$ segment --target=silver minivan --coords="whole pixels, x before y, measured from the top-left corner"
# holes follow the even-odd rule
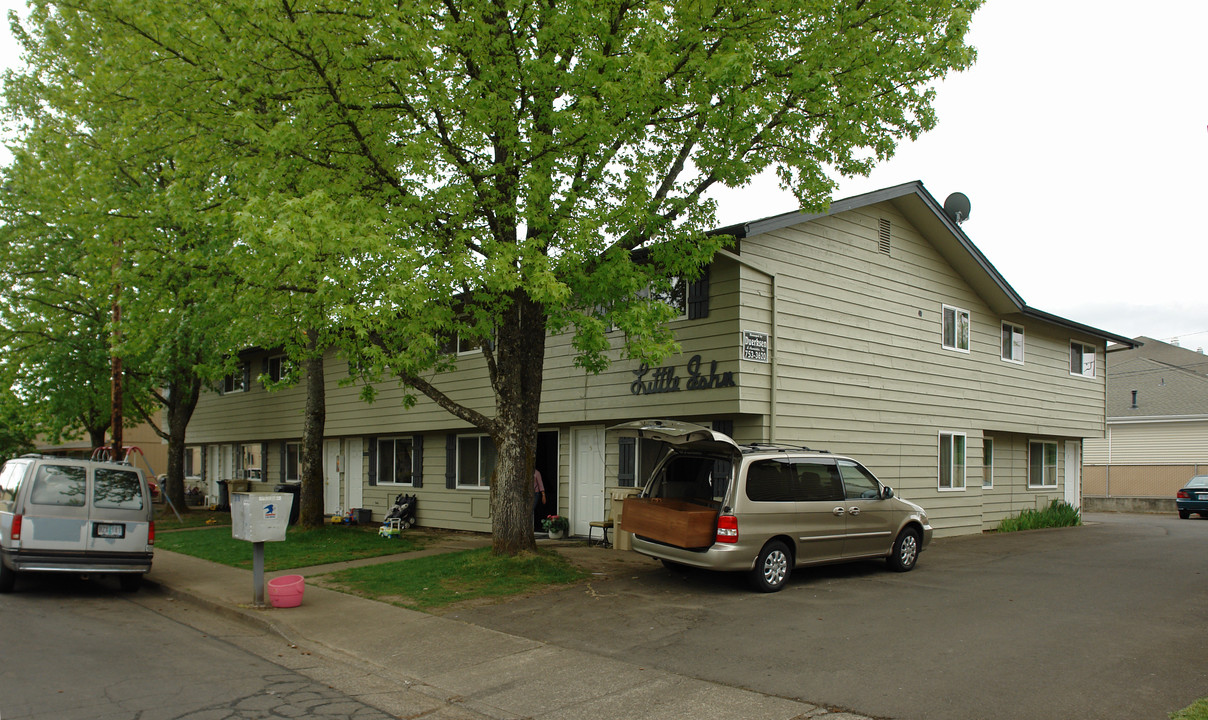
[[[635,504],[650,503],[634,510],[665,513],[647,526],[649,535],[634,534],[631,548],[671,566],[680,565],[717,570],[745,571],[758,591],[773,592],[782,588],[795,567],[885,557],[891,570],[910,571],[933,537],[927,514],[920,506],[899,497],[855,459],[799,446],[771,444],[740,445],[725,434],[698,425],[668,420],[630,422],[613,428],[622,434],[663,442],[665,457],[655,466]],[[657,528],[678,524],[672,508],[686,508],[713,508],[713,529],[697,546],[687,547],[653,537]],[[631,504],[627,500],[622,516],[622,530]]]
[[[135,591],[152,565],[154,534],[153,508],[147,482],[141,470],[122,463],[89,461],[36,455],[29,455],[7,461],[0,470],[0,592],[11,592],[18,572],[63,572],[83,574],[116,574],[123,590]]]

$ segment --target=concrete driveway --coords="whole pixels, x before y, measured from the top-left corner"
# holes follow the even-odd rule
[[[1208,693],[1208,519],[1178,520],[1177,516],[1090,514],[1082,528],[938,539],[909,574],[890,573],[881,561],[798,571],[784,591],[767,596],[748,591],[740,577],[692,571],[672,572],[638,555],[597,549],[602,573],[586,586],[492,606],[457,610],[448,616],[546,642],[758,691],[883,718],[947,720],[1041,718],[1158,720]]]

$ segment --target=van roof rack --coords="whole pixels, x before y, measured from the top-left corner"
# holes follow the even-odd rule
[[[796,445],[781,443],[750,443],[741,446],[744,453],[745,452],[778,451],[783,452],[815,452],[829,454],[829,450],[815,450],[803,445]]]

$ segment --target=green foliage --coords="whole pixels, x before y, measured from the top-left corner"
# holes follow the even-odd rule
[[[1079,510],[1061,500],[1053,500],[1048,507],[1043,510],[1025,510],[1016,516],[1005,518],[1001,521],[998,528],[998,532],[1009,532],[1047,528],[1078,526],[1082,524]]]
[[[6,384],[0,384],[0,462],[27,452],[33,452],[36,433],[36,420],[28,408],[16,397]]]
[[[139,333],[123,333],[115,349],[137,366],[220,378],[241,343],[283,348],[295,362],[337,344],[363,380],[398,379],[412,405],[418,392],[494,438],[505,473],[493,487],[492,516],[518,538],[527,522],[518,512],[535,441],[546,332],[572,332],[577,364],[593,373],[630,358],[658,365],[679,349],[667,322],[678,313],[658,297],[674,282],[697,277],[729,238],[706,233],[715,223],[710,188],[741,185],[771,167],[808,210],[824,210],[838,174],[860,174],[935,123],[932,84],[975,59],[964,38],[980,0],[881,0],[851,4],[805,0],[484,2],[461,0],[396,3],[387,0],[169,3],[140,0],[33,0],[24,40],[35,71],[6,81],[8,104],[28,158],[19,178],[86,252],[89,287],[101,291],[120,278]],[[494,394],[494,417],[446,396],[439,374],[456,366],[451,339],[479,346]],[[54,161],[40,161],[41,142]]]
[[[554,551],[529,552],[510,557],[493,556],[487,547],[337,571],[324,576],[324,581],[359,595],[417,609],[430,610],[457,602],[481,598],[499,598],[530,592],[544,586],[574,583],[586,575]]]
[[[1171,720],[1208,720],[1208,699],[1200,699],[1188,707],[1176,712],[1170,714]]]
[[[286,541],[266,543],[265,571],[273,571],[313,566],[393,554],[421,549],[428,538],[422,534],[408,533],[395,539],[385,539],[378,536],[376,528],[360,527],[325,526],[311,529],[292,527],[288,529]],[[158,548],[181,553],[235,567],[247,569],[252,568],[252,543],[233,538],[228,526],[182,530],[157,535],[156,544]]]

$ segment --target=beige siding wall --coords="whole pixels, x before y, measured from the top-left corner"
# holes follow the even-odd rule
[[[1172,498],[1191,476],[1208,472],[1208,420],[1189,420],[1110,423],[1104,438],[1088,439],[1085,444],[1084,467],[1084,495],[1092,497],[1145,498]]]
[[[1006,434],[994,434],[994,453],[991,488],[980,487],[984,476],[980,452],[975,471],[970,472],[970,487],[977,485],[981,496],[982,510],[982,530],[994,530],[1002,519],[1016,515],[1027,509],[1045,509],[1051,501],[1063,499],[1065,485],[1066,469],[1064,464],[1066,445],[1068,441],[1058,442],[1057,487],[1028,488],[1029,443],[1034,440],[1052,441],[1045,438]]]
[[[1147,465],[1208,463],[1208,420],[1176,421],[1113,423],[1107,426],[1106,436],[1087,440],[1085,450],[1085,463],[1090,464],[1116,464]]]
[[[1069,341],[1097,342],[1033,320],[999,316],[892,206],[886,203],[743,240],[738,260],[720,255],[711,268],[709,318],[677,321],[672,324],[683,351],[661,366],[680,381],[679,392],[633,393],[639,362],[622,358],[620,333],[613,336],[613,367],[595,377],[574,366],[569,333],[549,337],[542,402],[542,430],[559,430],[558,495],[561,513],[572,515],[571,428],[580,424],[607,425],[636,418],[666,417],[705,423],[728,419],[739,442],[778,440],[854,455],[901,494],[926,506],[939,535],[974,532],[993,526],[1003,516],[1062,496],[1062,488],[1027,488],[1027,442],[1037,438],[1064,441],[1103,435],[1104,384],[1102,376],[1088,379],[1069,374]],[[402,409],[403,389],[390,382],[379,383],[377,401],[368,405],[359,400],[359,387],[340,384],[348,376],[345,362],[329,354],[326,370],[328,437],[425,434],[423,488],[364,487],[364,503],[379,520],[400,491],[418,494],[421,524],[472,530],[489,530],[486,490],[445,489],[445,434],[470,429],[422,396],[410,410]],[[299,387],[269,394],[254,381],[248,392],[224,396],[206,393],[189,428],[190,444],[300,439],[305,395]],[[457,370],[440,377],[440,387],[453,398],[490,415],[495,412],[482,358],[467,354]],[[963,491],[938,490],[938,436],[941,431],[966,434],[968,477]],[[945,304],[970,311],[971,352],[955,352],[941,348],[941,308]],[[1023,365],[1000,360],[1001,322],[1005,319],[1025,327],[1026,356]],[[702,372],[733,373],[735,386],[688,391],[689,363],[698,355]],[[771,340],[769,364],[741,360],[741,331],[767,332]],[[981,488],[982,437],[987,433],[997,438],[994,487]],[[605,456],[605,494],[617,486],[617,442],[609,433]],[[892,222],[891,253],[879,253],[876,238],[880,219]]]
[[[1103,433],[1104,379],[1076,377],[1069,373],[1069,340],[1096,344],[1093,338],[1079,337],[1036,321],[998,315],[891,206],[882,204],[782,230],[743,245],[743,257],[777,269],[780,343],[776,389],[777,437],[860,457],[879,475],[927,508],[940,534],[975,531],[1002,511],[1003,501],[981,498],[980,481],[970,481],[964,492],[942,492],[937,488],[938,435],[942,430],[967,434],[968,468],[980,473],[982,432],[1044,439],[1092,437]],[[946,350],[941,347],[942,305],[968,310],[971,322],[970,353]],[[1007,319],[1025,328],[1025,361],[1022,365],[1000,359],[1001,322]],[[1032,507],[1041,498],[1060,497],[1062,490],[1027,490],[1026,479],[1019,492],[1027,497],[1010,499],[1008,506]],[[877,231],[880,218],[890,219],[892,249],[888,257],[877,250]]]

